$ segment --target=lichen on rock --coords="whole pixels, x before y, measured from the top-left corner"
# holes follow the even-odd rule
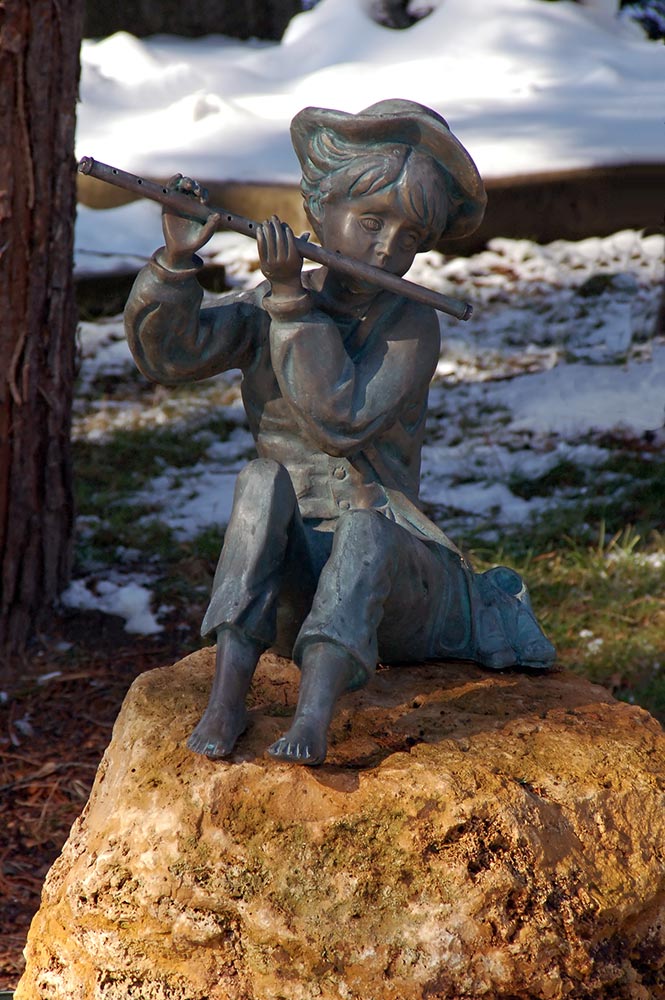
[[[665,737],[659,724],[640,708],[615,702],[605,690],[568,674],[488,673],[468,664],[430,664],[380,670],[368,688],[344,697],[333,724],[327,763],[315,770],[277,763],[263,752],[284,729],[297,695],[297,669],[288,661],[265,654],[251,692],[251,725],[230,761],[214,762],[186,751],[185,740],[205,706],[214,657],[204,649],[177,664],[141,675],[125,700],[89,800],[47,882],[27,947],[27,967],[15,1000],[407,1000],[609,998],[635,1000],[665,999]]]

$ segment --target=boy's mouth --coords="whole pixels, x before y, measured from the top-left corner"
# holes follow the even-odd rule
[[[367,294],[378,291],[377,287],[372,283],[359,278],[352,278],[349,282],[347,286],[349,290],[358,293]]]

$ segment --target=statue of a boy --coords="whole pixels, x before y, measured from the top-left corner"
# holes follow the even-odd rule
[[[258,246],[265,282],[253,290],[229,294],[221,305],[202,310],[196,252],[212,234],[216,219],[204,224],[164,212],[165,245],[139,274],[125,312],[128,340],[139,368],[149,378],[166,385],[201,379],[234,367],[243,370],[243,400],[259,457],[241,472],[202,633],[217,638],[216,671],[208,707],[188,742],[190,749],[214,759],[229,755],[247,724],[245,699],[259,656],[269,645],[294,659],[301,669],[299,700],[290,730],[268,749],[273,757],[314,766],[326,757],[328,728],[338,696],[368,683],[380,658],[382,662],[462,658],[499,670],[512,665],[547,669],[555,652],[535,620],[522,579],[504,566],[479,575],[418,506],[420,463],[429,385],[440,355],[439,323],[433,309],[322,268],[304,273],[291,229],[274,217],[259,228]],[[441,236],[462,236],[475,230],[485,210],[485,191],[473,161],[438,113],[406,100],[386,100],[356,115],[310,107],[295,116],[290,132],[303,170],[302,189],[307,214],[321,245],[402,276],[418,252],[434,247]],[[177,178],[173,186],[201,198],[200,187],[187,178]]]

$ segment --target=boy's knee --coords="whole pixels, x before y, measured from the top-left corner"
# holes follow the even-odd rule
[[[389,537],[393,523],[377,510],[369,508],[358,508],[343,513],[339,518],[335,533],[336,538],[339,542],[344,541],[360,546],[364,549],[376,547]]]
[[[242,469],[237,478],[237,490],[243,493],[254,492],[262,496],[269,496],[277,492],[293,492],[291,481],[288,473],[284,466],[272,459],[258,458],[251,461]]]
[[[234,494],[233,509],[234,523],[247,521],[252,526],[251,533],[254,534],[254,527],[258,524],[273,525],[287,523],[293,515],[297,502],[291,479],[286,469],[279,463],[270,459],[259,458],[252,461],[239,473]]]

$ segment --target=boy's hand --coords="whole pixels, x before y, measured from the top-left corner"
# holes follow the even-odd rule
[[[261,270],[271,283],[273,295],[289,297],[303,293],[303,287],[301,282],[302,258],[296,247],[294,234],[288,224],[283,222],[274,214],[271,218],[257,227],[257,240]]]
[[[172,212],[167,208],[163,208],[162,223],[166,247],[163,257],[165,265],[174,269],[187,269],[192,267],[192,257],[213,235],[220,218],[217,213],[213,213],[205,223],[192,218],[186,218]],[[207,204],[208,192],[195,181],[180,174],[176,174],[169,181],[167,187],[172,191],[187,195],[202,204]]]

